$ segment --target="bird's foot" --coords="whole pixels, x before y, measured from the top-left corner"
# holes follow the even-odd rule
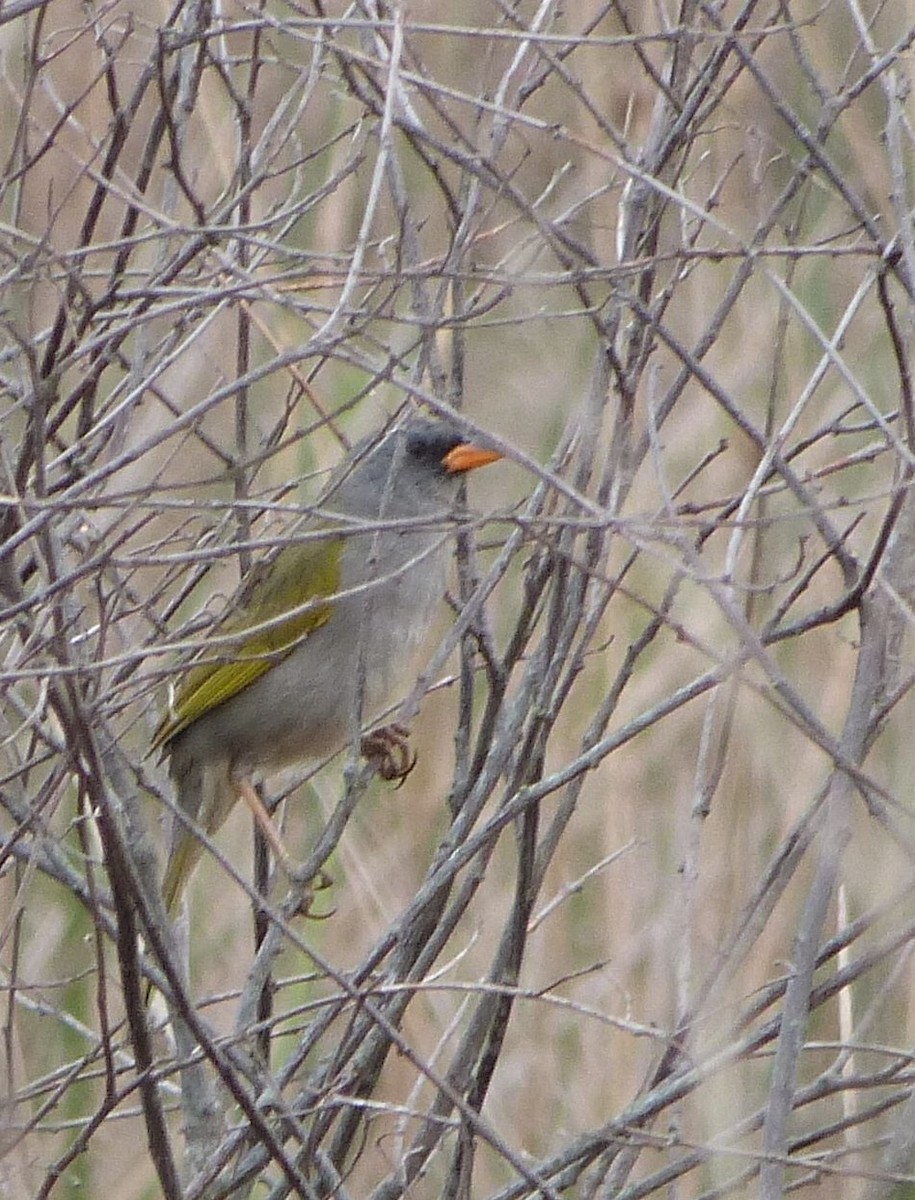
[[[332,908],[328,912],[316,913],[312,911],[312,906],[319,893],[333,886],[333,877],[322,868],[307,880],[297,877],[291,877],[290,882],[296,885],[301,889],[298,901],[297,915],[306,917],[312,920],[326,920],[333,916],[337,910]]]
[[[416,765],[417,757],[409,743],[409,730],[404,726],[396,723],[371,731],[363,737],[361,743],[361,755],[375,768],[382,779],[401,786]]]

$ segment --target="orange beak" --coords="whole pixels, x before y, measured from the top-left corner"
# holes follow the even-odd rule
[[[501,459],[503,455],[497,451],[480,447],[470,443],[461,443],[456,446],[444,456],[443,465],[448,472],[453,474],[462,473],[493,463]]]

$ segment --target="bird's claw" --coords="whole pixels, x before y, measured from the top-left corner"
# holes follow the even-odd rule
[[[300,872],[293,871],[289,878],[291,884],[297,887],[299,891],[297,915],[306,917],[312,920],[324,920],[334,915],[334,908],[326,913],[315,913],[311,911],[312,905],[320,892],[333,886],[333,877],[321,867],[316,874],[312,874],[307,878],[302,877]]]
[[[361,751],[363,756],[376,770],[384,781],[393,782],[400,788],[415,766],[418,758],[409,743],[409,730],[401,724],[392,724],[372,731],[363,737],[361,743]]]

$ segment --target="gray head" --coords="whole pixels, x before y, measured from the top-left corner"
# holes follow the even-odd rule
[[[347,461],[339,483],[330,496],[327,506],[374,517],[381,515],[393,518],[430,515],[453,506],[461,478],[469,471],[497,460],[502,454],[474,442],[448,422],[415,418],[388,432],[379,442],[376,435],[357,445]]]

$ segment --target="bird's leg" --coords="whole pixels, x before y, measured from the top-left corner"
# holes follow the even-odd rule
[[[303,880],[301,871],[287,850],[276,826],[248,776],[232,776],[232,784],[236,792],[246,803],[265,838],[279,867],[291,882],[304,888],[306,894],[303,899],[301,911],[307,916],[314,891],[323,889],[331,885],[332,879],[322,870],[311,880]]]
[[[232,781],[235,791],[246,803],[265,838],[278,864],[287,875],[295,873],[295,866],[270,815],[248,777],[233,777]]]
[[[387,781],[396,781],[399,788],[416,765],[417,757],[409,743],[409,731],[405,726],[396,723],[370,731],[361,739],[361,752],[364,758],[374,766],[381,778]]]

